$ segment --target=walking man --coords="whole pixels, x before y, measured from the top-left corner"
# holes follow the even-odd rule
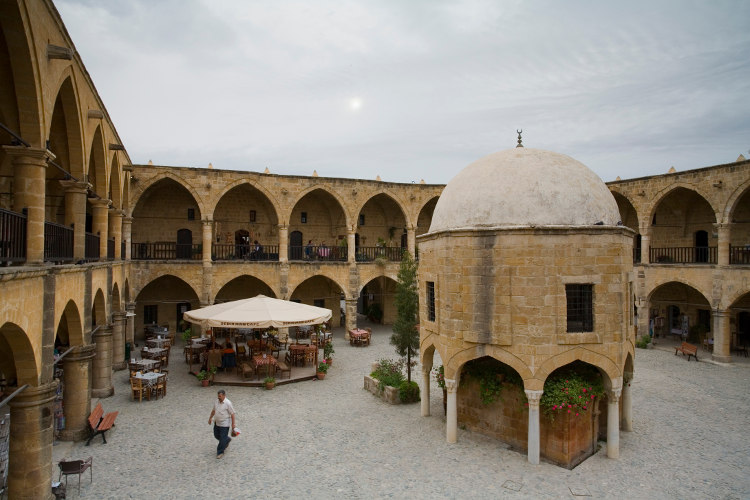
[[[214,429],[213,427],[214,436],[219,442],[217,448],[217,459],[221,459],[231,440],[229,436],[230,429],[235,429],[235,411],[230,400],[226,399],[225,390],[221,389],[218,392],[218,401],[214,403],[214,407],[212,410],[208,420],[209,426],[214,420]]]

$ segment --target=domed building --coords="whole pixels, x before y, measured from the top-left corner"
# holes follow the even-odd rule
[[[605,184],[585,165],[563,154],[521,147],[517,148],[488,155],[465,168],[446,186],[436,206],[429,231],[419,237],[420,339],[424,384],[427,388],[436,350],[440,357],[446,385],[447,442],[455,442],[459,423],[466,428],[494,436],[520,450],[527,449],[529,463],[538,464],[541,457],[570,468],[595,452],[599,429],[606,430],[608,457],[616,458],[619,453],[619,427],[630,431],[630,401],[626,381],[632,376],[635,333],[633,275],[633,231],[622,225],[617,203]],[[422,416],[429,415],[430,391],[423,392]],[[580,396],[580,404],[569,400]]]

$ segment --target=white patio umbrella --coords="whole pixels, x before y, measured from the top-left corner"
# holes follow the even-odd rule
[[[319,324],[329,320],[332,315],[332,310],[273,298],[261,295],[255,297],[217,304],[184,313],[184,318],[191,323],[199,324],[203,327],[232,328],[282,328],[287,327]]]

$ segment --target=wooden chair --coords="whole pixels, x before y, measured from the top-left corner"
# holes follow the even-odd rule
[[[308,362],[313,365],[316,363],[317,357],[317,346],[313,346],[313,347],[305,349],[304,362],[304,364],[307,364]]]
[[[135,377],[131,377],[130,379],[133,402],[137,397],[140,403],[145,395],[150,401],[150,393],[147,386],[144,388],[143,380]]]
[[[280,374],[279,378],[283,378],[283,374],[287,372],[287,378],[291,378],[291,369],[292,363],[291,358],[291,354],[287,350],[284,361],[279,360],[277,366],[277,370]]]
[[[251,365],[247,363],[243,363],[240,365],[238,365],[238,368],[241,369],[242,376],[244,380],[246,380],[253,377],[255,373],[255,371]]]
[[[156,383],[152,387],[153,392],[157,399],[161,396],[166,396],[167,378],[167,374],[163,374],[158,377]]]
[[[80,481],[81,475],[87,468],[90,472],[90,482],[93,483],[93,469],[92,465],[93,459],[91,456],[84,460],[60,461],[58,464],[60,471],[58,482],[60,482],[61,477],[64,475],[66,479],[66,488],[67,490],[68,476],[74,474],[78,475],[78,492],[80,496]]]

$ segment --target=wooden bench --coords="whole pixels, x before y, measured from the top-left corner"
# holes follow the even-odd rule
[[[115,425],[115,420],[119,412],[112,412],[105,414],[104,413],[101,403],[99,402],[88,418],[88,421],[90,425],[90,432],[91,434],[85,446],[89,446],[91,441],[96,435],[101,434],[103,439],[103,443],[106,444],[106,439],[105,432],[110,429]]]
[[[697,354],[697,350],[698,350],[697,346],[690,344],[686,342],[682,342],[681,346],[675,348],[675,356],[679,351],[684,355],[688,355],[688,361],[690,360],[690,356],[694,357],[698,362]]]

